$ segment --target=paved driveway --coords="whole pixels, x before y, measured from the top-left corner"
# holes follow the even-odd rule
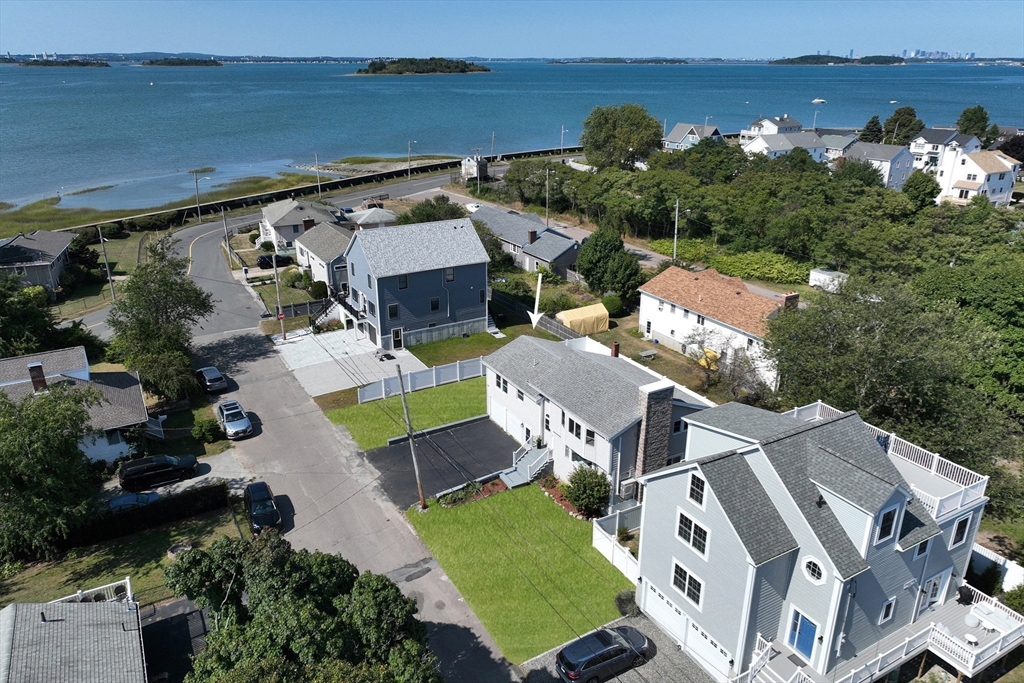
[[[511,466],[512,454],[520,446],[494,423],[486,418],[416,438],[414,442],[425,496],[429,498],[456,485],[488,475]],[[381,474],[380,485],[399,509],[406,509],[418,501],[414,470],[407,440],[366,453],[366,459]]]
[[[256,436],[235,443],[234,451],[240,465],[255,478],[267,481],[274,490],[284,518],[285,535],[294,547],[340,554],[364,571],[385,574],[394,580],[405,594],[416,600],[420,616],[427,624],[431,647],[442,663],[442,674],[448,683],[516,680],[485,629],[381,487],[379,472],[364,458],[345,429],[333,426],[323,415],[264,335],[242,332],[228,337],[221,335],[196,338],[197,352],[236,382],[239,388],[227,395],[238,398],[260,427]]]
[[[199,458],[198,465],[198,474],[194,478],[161,486],[154,489],[163,497],[188,489],[197,487],[218,479],[227,481],[230,491],[241,496],[246,485],[252,480],[252,475],[239,463],[234,449],[229,449],[221,453],[212,456]],[[104,491],[100,498],[108,499],[121,494],[117,478],[115,477],[104,484]]]
[[[401,365],[403,373],[426,369],[425,365],[405,349],[389,352],[393,360],[381,360],[375,356],[377,348],[364,334],[354,330],[340,330],[313,335],[308,329],[287,334],[287,340],[282,341],[279,334],[274,336],[275,347],[284,362],[294,373],[296,379],[311,397],[373,383],[382,378],[397,375],[396,366]]]
[[[714,683],[714,679],[690,658],[679,650],[674,641],[665,634],[645,616],[641,615],[636,617],[625,617],[610,623],[609,626],[628,625],[635,627],[647,636],[652,645],[651,653],[647,662],[640,667],[620,674],[615,680],[620,683]],[[555,655],[564,645],[553,649],[526,662],[520,667],[526,675],[526,680],[530,683],[563,683],[554,668]]]

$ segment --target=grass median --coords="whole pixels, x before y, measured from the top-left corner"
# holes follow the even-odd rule
[[[482,377],[406,394],[414,430],[421,430],[478,416],[486,413],[486,389]],[[324,413],[332,423],[345,426],[363,451],[387,446],[387,439],[406,434],[401,398],[397,395],[380,400],[328,410]]]
[[[430,511],[424,515],[411,508],[406,517],[508,659],[517,665],[577,636],[619,617],[613,598],[620,591],[634,586],[592,547],[592,523],[573,518],[543,493],[539,487],[531,485],[499,493],[478,501],[446,509],[431,501]]]

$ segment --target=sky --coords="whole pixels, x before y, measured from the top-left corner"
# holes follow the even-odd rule
[[[652,57],[780,58],[820,52],[844,55],[898,54],[915,49],[968,53],[989,57],[1024,55],[1024,3],[1020,0],[692,0],[576,0],[374,0],[370,1],[256,0],[0,0],[0,53],[31,54],[46,51],[62,55],[107,52],[195,52],[215,55],[467,57]]]

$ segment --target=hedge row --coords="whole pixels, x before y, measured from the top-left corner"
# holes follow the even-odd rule
[[[770,252],[746,252],[740,254],[730,255],[718,254],[707,259],[707,265],[724,275],[746,279],[752,279],[781,284],[805,284],[808,280],[810,267],[787,257]]]

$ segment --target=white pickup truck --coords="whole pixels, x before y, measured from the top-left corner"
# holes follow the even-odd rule
[[[838,271],[826,269],[811,269],[809,277],[809,285],[818,290],[835,293],[849,276],[845,273]]]

